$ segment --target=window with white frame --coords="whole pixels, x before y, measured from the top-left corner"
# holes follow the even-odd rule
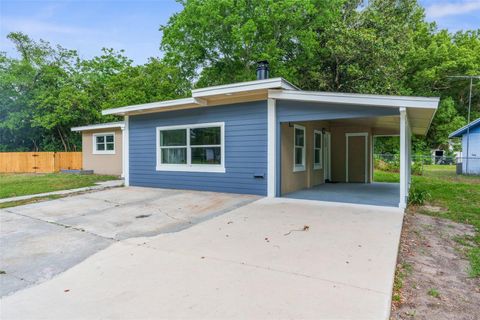
[[[93,153],[96,154],[115,154],[115,134],[113,133],[96,133],[98,134],[93,134]]]
[[[317,130],[314,130],[313,158],[314,169],[321,169],[322,167],[322,140],[323,142],[322,132]]]
[[[294,125],[294,167],[293,171],[304,171],[305,169],[305,146],[306,142],[305,135],[305,127],[298,125]]]
[[[209,124],[201,124],[178,126],[161,127],[157,128],[157,170],[178,171],[222,172],[225,172],[224,161],[224,123],[211,123]]]

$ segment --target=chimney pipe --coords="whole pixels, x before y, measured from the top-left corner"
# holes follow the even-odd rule
[[[264,60],[265,61],[261,61],[257,62],[257,68],[256,70],[257,80],[261,80],[268,79],[269,77],[269,65],[268,61]]]

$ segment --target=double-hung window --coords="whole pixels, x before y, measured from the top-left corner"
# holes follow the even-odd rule
[[[322,132],[317,130],[314,130],[314,140],[313,159],[314,169],[321,169],[322,167]]]
[[[304,171],[305,169],[305,146],[306,142],[305,135],[305,127],[298,125],[294,125],[294,166],[293,170],[294,172],[299,171]]]
[[[93,134],[93,154],[115,154],[115,134],[113,133],[96,133],[98,134]]]
[[[187,171],[210,172],[225,172],[224,147],[224,123],[210,123],[206,124],[200,124],[180,126],[157,127],[157,170],[162,171]]]

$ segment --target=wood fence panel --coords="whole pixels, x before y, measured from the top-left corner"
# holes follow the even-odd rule
[[[60,171],[61,169],[76,170],[82,169],[82,152],[56,152],[55,157],[55,171]]]
[[[63,169],[82,169],[82,152],[0,152],[0,172],[5,173],[46,173],[57,172]]]

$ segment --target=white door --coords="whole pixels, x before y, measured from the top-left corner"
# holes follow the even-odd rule
[[[332,181],[331,180],[331,136],[330,132],[325,132],[324,137],[324,141],[323,145],[324,147],[324,151],[323,155],[324,157],[323,161],[324,165],[324,180]]]

